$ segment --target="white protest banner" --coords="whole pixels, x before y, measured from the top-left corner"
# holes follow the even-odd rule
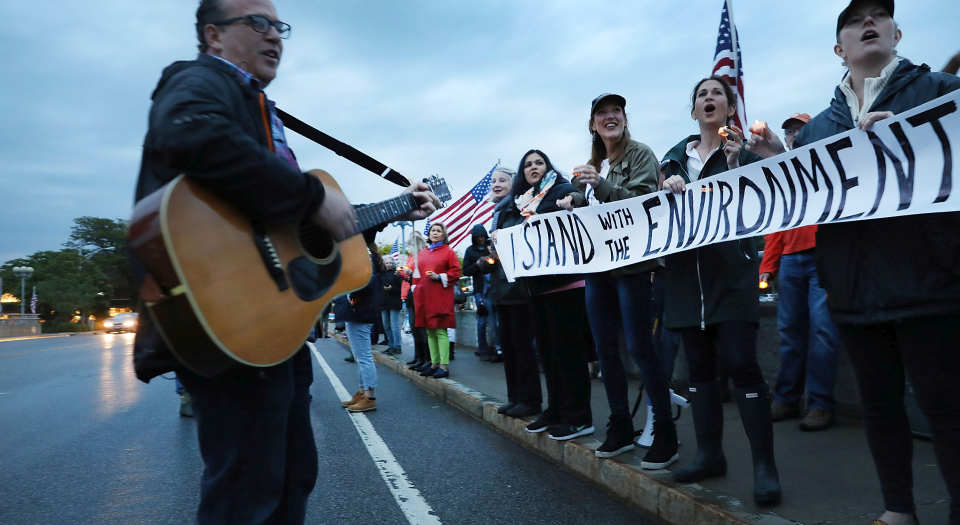
[[[851,130],[771,158],[689,184],[682,195],[662,191],[630,199],[530,217],[523,224],[498,231],[495,247],[508,279],[538,275],[599,272],[714,243],[767,234],[801,226],[960,210],[960,191],[954,192],[957,168],[951,145],[960,140],[959,90],[875,124],[871,131]]]

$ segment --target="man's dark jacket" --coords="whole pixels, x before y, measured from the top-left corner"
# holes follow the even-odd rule
[[[834,322],[857,324],[879,323],[903,318],[960,313],[960,211],[820,225],[817,232],[817,269],[820,282],[828,294],[828,303]],[[888,83],[868,111],[890,111],[897,114],[960,88],[960,78],[944,73],[931,72],[928,65],[915,65],[905,59],[899,63]],[[795,142],[796,148],[854,128],[854,124],[844,95],[838,86],[830,106],[802,128]]]
[[[754,322],[759,321],[759,301],[758,278],[759,260],[756,238],[746,238],[709,245],[666,256],[666,270],[661,272],[667,299],[664,306],[664,325],[671,329],[700,328],[717,323],[734,320]],[[700,139],[700,135],[692,135],[680,142],[667,153],[662,163],[666,176],[681,175],[687,184],[693,182],[686,170],[686,146],[691,141]],[[726,158],[722,150],[717,150],[705,161],[699,180],[728,171]],[[762,159],[757,155],[742,148],[738,162],[743,166]]]
[[[347,294],[347,302],[335,311],[337,322],[368,323],[375,323],[380,315],[383,292],[379,273],[375,272],[371,279],[364,288]],[[370,263],[373,268],[377,268],[376,257],[370,254]]]
[[[395,270],[385,270],[378,273],[378,278],[379,284],[382,290],[381,310],[402,310],[401,290],[402,282],[400,277],[396,274]],[[382,288],[388,285],[392,288],[389,291]]]
[[[148,131],[144,140],[141,166],[135,197],[137,202],[182,173],[200,183],[254,221],[267,225],[292,223],[313,212],[323,201],[323,187],[315,177],[297,171],[286,161],[271,150],[270,121],[265,110],[267,101],[261,90],[244,82],[230,65],[202,53],[196,60],[176,62],[165,68],[152,97]],[[137,377],[144,381],[175,368],[177,364],[147,316],[142,315],[134,347],[134,363]],[[133,265],[139,286],[145,275],[142,264],[134,258]]]
[[[477,224],[472,227],[471,236],[472,243],[465,252],[463,259],[463,267],[462,274],[473,277],[474,295],[484,296],[485,291],[484,286],[484,266],[488,266],[481,262],[481,259],[490,256],[490,250],[487,244],[488,236],[485,228],[481,224]]]

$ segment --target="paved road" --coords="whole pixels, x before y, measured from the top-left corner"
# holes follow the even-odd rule
[[[131,365],[132,336],[120,334],[0,342],[0,524],[118,523],[191,523],[197,501],[201,468],[193,421],[177,417],[178,402],[172,380],[157,378],[147,386],[135,379]],[[401,524],[427,522],[466,524],[525,523],[659,523],[602,491],[524,449],[388,371],[380,370],[379,411],[363,416],[348,416],[340,407],[334,384],[340,382],[351,392],[356,384],[356,368],[342,360],[347,351],[327,338],[318,342],[317,352],[336,379],[331,380],[315,359],[312,414],[319,453],[320,476],[308,510],[308,523]]]

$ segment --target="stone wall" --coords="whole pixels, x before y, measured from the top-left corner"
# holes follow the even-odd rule
[[[0,338],[13,337],[19,337],[37,335],[41,334],[41,326],[38,319],[30,319],[11,318],[7,319],[0,319]]]

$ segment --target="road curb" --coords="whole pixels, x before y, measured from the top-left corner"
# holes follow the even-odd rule
[[[21,341],[37,339],[77,336],[90,335],[95,335],[99,332],[93,331],[85,331],[81,332],[69,332],[50,334],[45,334],[0,338],[0,343],[6,342]]]
[[[497,413],[497,407],[502,401],[450,379],[428,379],[409,369],[402,361],[378,352],[373,352],[374,360],[383,367],[398,373],[418,386],[484,423],[528,449],[563,466],[568,470],[668,523],[679,525],[704,524],[765,525],[786,525],[795,523],[770,513],[744,512],[742,503],[734,498],[709,491],[696,484],[680,485],[673,482],[669,471],[645,471],[640,468],[640,457],[630,454],[608,459],[596,458],[594,451],[601,443],[592,436],[564,442],[550,439],[545,432],[537,434],[526,432],[525,428],[530,420],[522,418],[510,418]],[[342,344],[348,345],[346,337],[335,333],[334,338]]]

